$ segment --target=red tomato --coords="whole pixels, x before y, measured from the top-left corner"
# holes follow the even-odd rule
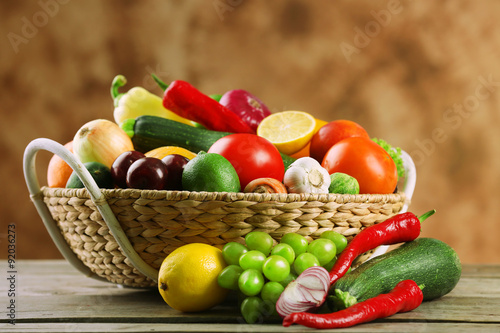
[[[310,152],[310,156],[312,157],[321,163],[326,153],[333,145],[342,140],[349,137],[362,137],[369,138],[368,134],[364,128],[355,122],[348,120],[337,120],[330,122],[320,128],[311,139]]]
[[[209,149],[207,153],[216,153],[225,157],[234,167],[239,177],[241,188],[244,189],[249,182],[258,178],[273,178],[282,181],[283,179],[285,168],[280,154],[276,147],[268,140],[254,134],[239,133],[226,136],[216,141]]]
[[[360,186],[360,193],[381,194],[393,193],[396,187],[398,178],[396,166],[389,154],[377,144],[368,138],[356,137],[352,137],[343,140],[332,146],[325,156],[322,162],[322,166],[331,174],[335,172],[342,172],[348,174],[357,179]]]

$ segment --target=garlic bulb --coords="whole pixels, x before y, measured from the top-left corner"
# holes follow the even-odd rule
[[[302,157],[291,164],[285,173],[283,182],[290,193],[329,193],[329,188],[331,181],[330,176],[326,169],[321,166],[316,160],[310,157]]]

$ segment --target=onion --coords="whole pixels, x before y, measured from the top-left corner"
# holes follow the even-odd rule
[[[227,91],[220,99],[219,103],[227,108],[237,115],[248,125],[256,132],[258,126],[263,119],[271,114],[270,110],[268,108],[260,99],[246,91],[241,89]]]
[[[330,285],[330,280],[328,271],[324,268],[320,266],[314,266],[309,268],[308,268],[295,280],[289,283],[279,298],[276,304],[276,309],[279,315],[283,317],[295,312],[304,312],[321,306],[324,302],[327,296]]]
[[[129,136],[115,123],[108,120],[101,119],[97,119],[84,124],[77,132],[73,140],[74,150],[75,155],[80,159],[82,163],[91,162],[99,162],[110,168],[114,160],[123,152],[134,150],[133,144]]]

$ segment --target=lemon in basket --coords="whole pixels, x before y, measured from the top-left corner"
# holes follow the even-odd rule
[[[257,135],[265,138],[275,145],[278,150],[282,153],[290,155],[295,153],[301,150],[308,144],[315,132],[316,122],[315,118],[307,112],[299,111],[280,111],[282,112],[273,113],[262,120],[257,129]]]
[[[191,243],[178,248],[168,255],[164,260],[159,270],[158,285],[159,291],[166,303],[174,309],[184,312],[197,312],[206,310],[222,302],[226,297],[228,290],[220,287],[217,281],[218,275],[226,266],[221,250],[211,245],[199,243]]]

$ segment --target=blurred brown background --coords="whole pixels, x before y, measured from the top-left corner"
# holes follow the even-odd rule
[[[500,1],[308,1],[304,0],[276,1],[215,0],[205,1],[84,1],[41,0],[39,1],[0,1],[1,60],[0,65],[0,135],[2,191],[1,196],[1,258],[6,258],[7,224],[17,223],[17,258],[61,258],[29,199],[22,172],[22,155],[27,144],[37,137],[47,137],[62,143],[69,141],[82,124],[96,118],[112,119],[113,107],[109,92],[110,82],[117,73],[128,77],[129,88],[139,85],[160,94],[149,73],[154,72],[166,81],[181,79],[189,81],[205,93],[217,93],[238,88],[245,89],[260,97],[274,111],[293,109],[306,111],[324,120],[351,119],[363,125],[372,136],[381,137],[411,154],[417,165],[417,185],[410,209],[419,214],[435,207],[438,213],[423,225],[423,235],[440,239],[455,247],[464,263],[498,263],[500,250],[499,168],[500,164],[500,33]],[[42,185],[50,153],[39,153],[37,163]]]

